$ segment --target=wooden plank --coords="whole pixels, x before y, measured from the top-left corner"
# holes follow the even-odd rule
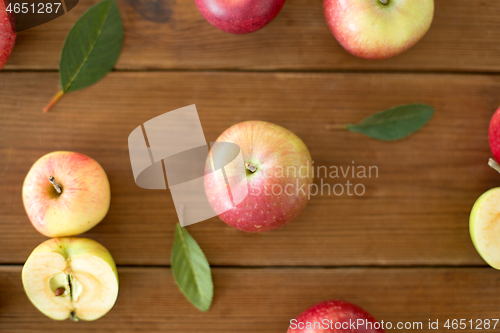
[[[261,70],[285,69],[290,70],[361,70],[470,71],[499,72],[500,64],[497,60],[500,49],[500,27],[498,21],[500,14],[500,3],[495,0],[485,0],[472,2],[465,0],[437,0],[434,21],[430,31],[419,44],[405,54],[389,60],[379,61],[368,61],[355,58],[343,50],[331,34],[325,22],[322,9],[322,0],[288,0],[279,16],[266,28],[254,34],[237,36],[221,32],[206,22],[192,1],[161,0],[142,8],[142,14],[137,13],[129,3],[138,6],[139,0],[122,1],[120,3],[126,30],[125,44],[117,69],[238,69]],[[57,69],[61,50],[66,36],[72,25],[96,0],[80,2],[74,10],[52,22],[20,33],[16,47],[6,69]]]
[[[119,268],[120,292],[116,305],[106,316],[95,322],[56,322],[39,313],[30,303],[23,291],[20,275],[21,267],[0,267],[0,331],[12,333],[19,332],[84,332],[91,331],[114,332],[246,332],[285,333],[290,321],[309,306],[327,299],[342,299],[358,304],[374,315],[378,320],[395,325],[399,322],[422,322],[424,329],[415,331],[426,332],[429,320],[439,320],[440,331],[445,331],[443,325],[447,319],[498,319],[498,309],[500,302],[495,292],[500,286],[500,276],[495,270],[487,268],[463,269],[227,269],[214,269],[215,297],[212,309],[207,313],[201,313],[188,303],[176,287],[169,268]],[[476,330],[465,329],[460,332],[471,332]]]
[[[498,175],[485,164],[490,155],[487,134],[489,119],[499,103],[500,77],[467,75],[353,74],[215,73],[192,72],[133,73],[113,73],[93,87],[65,96],[51,113],[45,114],[40,110],[58,87],[57,73],[1,73],[0,78],[0,208],[0,263],[22,264],[35,246],[45,239],[33,229],[23,209],[21,197],[22,182],[32,163],[43,154],[57,150],[77,151],[93,157],[102,164],[110,179],[112,191],[111,209],[105,220],[86,235],[103,243],[122,265],[169,265],[176,216],[169,191],[140,190],[134,183],[128,154],[127,139],[130,132],[138,125],[162,113],[191,104],[197,105],[207,141],[212,141],[228,127],[238,122],[255,119],[273,122],[290,129],[305,141],[317,166],[365,166],[378,166],[379,177],[368,179],[321,178],[329,184],[362,183],[367,188],[364,196],[332,195],[314,196],[298,219],[282,229],[263,234],[247,234],[228,227],[217,218],[191,226],[190,230],[214,265],[349,265],[484,265],[469,239],[468,216],[475,199],[484,191],[498,185]],[[378,142],[354,133],[325,131],[325,124],[356,122],[377,111],[409,102],[423,102],[434,106],[437,111],[430,124],[417,134],[399,143]]]

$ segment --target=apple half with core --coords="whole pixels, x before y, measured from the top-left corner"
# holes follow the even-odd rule
[[[285,0],[195,0],[197,6],[201,13],[207,21],[215,27],[226,32],[237,34],[247,34],[258,30],[262,28],[274,19],[283,7]]]
[[[77,235],[88,231],[100,222],[107,214],[110,204],[110,185],[106,174],[101,166],[93,159],[80,153],[59,151],[44,155],[32,166],[25,179],[22,191],[23,201],[27,214],[34,227],[41,233],[48,237],[60,237]]]
[[[333,300],[319,303],[307,309],[303,312],[295,319],[291,320],[287,333],[333,333],[354,332],[377,333],[381,333],[385,332],[381,323],[370,314],[360,307],[347,301]]]
[[[469,223],[471,239],[476,249],[482,258],[491,266],[496,269],[500,269],[500,187],[494,188],[482,194],[475,203],[471,211]]]
[[[413,46],[424,36],[432,23],[434,11],[434,0],[323,0],[323,7],[326,20],[331,32],[340,44],[350,53],[360,58],[373,59],[386,59],[401,53]]]
[[[90,239],[82,238],[58,238],[48,240],[38,246],[29,257],[22,270],[22,279],[24,288],[28,297],[35,307],[48,317],[57,320],[64,320],[70,318],[76,321],[80,319],[89,321],[98,319],[104,315],[114,306],[118,293],[118,276],[115,263],[111,255],[106,248],[99,243]]]
[[[211,174],[211,157],[207,161],[204,182],[206,196],[211,207],[225,223],[240,230],[248,232],[263,232],[275,229],[288,223],[297,217],[307,204],[309,197],[310,185],[313,181],[313,175],[311,155],[302,140],[290,131],[282,127],[271,123],[260,121],[248,121],[234,125],[221,134],[215,143],[233,143],[240,147],[244,164],[226,168],[224,177],[218,176],[215,172]],[[249,192],[244,199],[235,205],[227,194],[228,190],[226,183],[241,183],[241,178],[246,182],[240,186],[247,186]]]

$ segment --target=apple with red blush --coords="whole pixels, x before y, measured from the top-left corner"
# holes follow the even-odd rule
[[[87,156],[76,152],[58,151],[43,156],[35,162],[29,171],[25,179],[22,190],[22,196],[25,209],[32,224],[39,232],[48,237],[61,237],[78,235],[89,230],[99,223],[107,214],[110,204],[110,186],[106,173],[98,162]]]
[[[336,300],[332,300],[319,303],[310,307],[303,312],[295,319],[291,319],[287,333],[344,333],[353,332],[376,333],[384,333],[383,322],[381,323],[365,310],[358,306],[346,301]]]
[[[326,21],[333,35],[346,51],[358,57],[368,59],[385,59],[400,54],[414,45],[423,37],[430,27],[433,19],[434,9],[434,0],[323,0],[323,8]]]
[[[240,147],[243,160],[243,164],[225,168],[225,178],[218,173],[211,172],[211,158],[207,159],[204,182],[207,199],[214,212],[227,224],[240,230],[248,232],[263,232],[273,230],[283,226],[296,218],[306,206],[310,197],[310,186],[313,181],[312,160],[308,149],[302,140],[292,132],[280,126],[262,121],[247,121],[232,126],[222,133],[215,143],[232,143]],[[228,190],[227,179],[229,184],[233,183],[248,188],[248,192],[241,202],[234,204],[227,194]]]
[[[14,47],[16,39],[16,34],[13,15],[7,12],[5,5],[6,1],[0,1],[0,71],[7,62]]]
[[[490,121],[488,134],[489,144],[494,159],[498,162],[500,161],[500,108],[498,108],[492,117]]]
[[[207,21],[215,27],[223,31],[234,34],[247,34],[261,29],[275,18],[281,10],[286,0],[195,0],[197,6],[201,13]]]

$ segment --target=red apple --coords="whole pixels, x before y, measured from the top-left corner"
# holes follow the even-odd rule
[[[498,108],[490,120],[488,138],[489,136],[489,142],[490,148],[494,158],[497,162],[500,162],[500,108]]]
[[[295,319],[291,320],[287,333],[336,333],[359,332],[370,333],[375,332],[380,333],[384,332],[383,325],[379,322],[371,315],[360,307],[354,304],[344,301],[335,300],[319,303],[309,308],[303,312]]]
[[[16,38],[16,33],[12,23],[14,19],[11,14],[7,13],[4,1],[0,1],[0,70],[2,69],[8,60],[11,53],[14,47],[15,42]]]
[[[385,59],[401,53],[413,46],[425,35],[432,22],[434,10],[434,0],[324,0],[323,5],[325,17],[328,25],[335,38],[348,52],[358,57],[369,59]]]
[[[215,142],[223,142],[234,143],[240,147],[244,163],[238,166],[226,168],[225,172],[229,184],[236,183],[249,188],[248,192],[242,201],[235,205],[227,195],[227,186],[224,178],[216,175],[219,173],[210,173],[210,166],[208,162],[205,171],[205,190],[209,203],[213,209],[225,223],[240,230],[248,232],[261,232],[273,230],[286,224],[295,219],[308,203],[309,187],[313,180],[311,156],[305,144],[294,134],[290,131],[277,125],[261,121],[249,121],[234,125],[221,134]],[[241,179],[247,180],[241,184]]]
[[[226,32],[237,34],[247,34],[259,30],[273,20],[275,16],[279,13],[286,0],[195,0],[197,6],[202,14],[208,22],[217,28]]]
[[[29,218],[33,225],[39,232],[48,237],[60,237],[77,235],[88,231],[100,222],[107,214],[110,204],[110,187],[108,179],[102,167],[96,161],[89,157],[79,153],[59,151],[47,154],[39,159],[31,168],[24,181],[22,192],[24,206]]]

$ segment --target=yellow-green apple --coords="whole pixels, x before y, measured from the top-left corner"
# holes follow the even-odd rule
[[[291,320],[287,333],[332,333],[349,332],[380,333],[385,332],[383,328],[383,323],[378,322],[373,316],[360,307],[354,304],[344,301],[334,300],[319,303],[307,309],[303,312],[295,319]]]
[[[340,44],[350,53],[358,57],[369,59],[385,59],[401,53],[413,46],[423,37],[428,30],[432,22],[434,10],[434,0],[323,0],[323,7],[326,20],[331,32]]]
[[[311,155],[302,140],[289,130],[271,123],[260,121],[247,121],[233,126],[222,133],[215,143],[233,143],[240,147],[243,160],[242,164],[232,164],[225,167],[225,177],[216,172],[211,172],[211,155],[207,161],[205,172],[205,190],[208,201],[215,213],[227,224],[243,231],[250,232],[261,232],[273,230],[286,224],[295,219],[305,207],[308,201],[313,180]],[[246,197],[238,203],[233,203],[234,193],[231,197],[227,195],[228,190],[226,183],[249,187]]]
[[[56,237],[73,236],[86,232],[100,222],[107,214],[110,204],[110,187],[108,179],[102,167],[93,159],[80,153],[59,151],[45,155],[35,162],[29,171],[24,182],[22,192],[24,206],[30,220],[35,228],[41,233],[49,237]]]
[[[494,158],[497,162],[500,162],[500,108],[498,108],[490,120],[488,138],[489,136],[489,142],[490,148]]]
[[[482,194],[475,203],[471,211],[469,223],[471,239],[476,249],[483,259],[491,266],[496,269],[500,269],[500,187],[494,188]]]
[[[260,29],[273,20],[280,11],[286,0],[195,0],[197,7],[208,22],[217,28],[226,32],[237,34],[245,34],[253,32]]]
[[[70,318],[76,321],[80,319],[89,321],[98,319],[107,313],[114,305],[118,295],[118,275],[115,263],[109,251],[101,244],[90,239],[82,238],[56,238],[48,240],[36,247],[27,260],[22,271],[22,279],[24,288],[28,297],[35,307],[48,317],[57,320],[64,320]]]
[[[14,47],[15,42],[16,38],[16,34],[14,22],[14,18],[12,14],[6,11],[5,3],[9,3],[4,1],[0,1],[0,70],[2,69],[8,60],[11,53]]]

